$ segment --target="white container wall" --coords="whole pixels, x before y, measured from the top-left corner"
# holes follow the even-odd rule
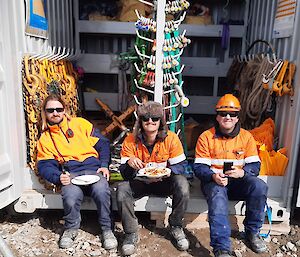
[[[0,92],[0,181],[0,209],[11,203],[19,197],[24,190],[24,169],[26,165],[25,136],[22,96],[21,67],[21,58],[24,51],[24,24],[20,21],[24,20],[24,10],[23,1],[0,1]]]

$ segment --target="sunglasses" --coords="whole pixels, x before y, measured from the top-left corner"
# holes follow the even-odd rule
[[[222,117],[226,117],[228,115],[231,117],[237,117],[238,116],[238,112],[218,112],[217,114]]]
[[[141,120],[144,122],[148,122],[150,119],[150,117],[153,122],[158,122],[156,121],[160,120],[160,117],[156,117],[146,116],[141,116]]]
[[[47,108],[45,109],[47,113],[53,113],[55,111],[58,113],[60,113],[64,111],[64,108],[60,107],[58,108]]]

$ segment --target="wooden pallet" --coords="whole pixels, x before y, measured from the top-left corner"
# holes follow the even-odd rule
[[[186,213],[184,216],[184,224],[187,229],[197,229],[208,228],[209,226],[207,214],[202,214]],[[289,220],[285,221],[272,223],[270,235],[275,235],[288,234],[290,231],[290,227]],[[151,217],[150,215],[151,220],[155,221],[157,227],[163,228],[168,226],[168,218],[171,212],[151,212]],[[244,226],[243,224],[244,216],[238,215],[229,215],[230,219],[232,230],[244,231]],[[267,220],[266,220],[261,229],[261,233],[268,233],[270,226]]]

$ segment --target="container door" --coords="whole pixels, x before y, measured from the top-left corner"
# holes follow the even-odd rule
[[[20,48],[22,40],[21,37],[25,34],[20,32],[20,27],[18,23],[23,17],[19,14],[25,12],[21,10],[22,6],[18,1],[0,1],[0,90],[0,209],[11,203],[19,197],[23,189],[22,185],[25,163],[24,159],[25,137],[22,115],[23,115],[22,106],[22,98],[21,67]]]

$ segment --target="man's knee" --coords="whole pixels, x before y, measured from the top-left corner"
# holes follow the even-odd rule
[[[203,191],[207,201],[209,208],[209,214],[212,215],[219,215],[217,214],[227,215],[228,211],[228,200],[227,191],[226,187],[220,186],[214,182],[210,182],[202,186]]]
[[[256,196],[267,196],[268,187],[266,183],[264,181],[257,177],[250,177],[247,179],[247,183],[249,186],[249,190],[250,188],[251,195]]]
[[[110,190],[109,185],[106,179],[104,178],[100,180],[96,183],[92,185],[92,191],[95,193],[93,194],[100,195],[110,195]]]
[[[71,207],[82,201],[83,197],[83,193],[80,187],[70,184],[71,185],[63,186],[62,189],[62,196],[63,202],[65,206],[69,206]]]
[[[190,192],[190,187],[188,182],[186,178],[182,175],[174,175],[173,181],[174,191],[175,192],[179,193],[182,197],[189,198]]]
[[[202,190],[207,199],[210,199],[216,197],[217,195],[222,196],[220,195],[227,196],[227,191],[226,187],[222,186],[219,185],[214,182],[210,182],[202,185]]]
[[[124,182],[119,183],[117,189],[117,201],[120,202],[124,201],[130,197],[131,195],[132,189],[131,191],[130,183],[128,181],[124,181]]]

